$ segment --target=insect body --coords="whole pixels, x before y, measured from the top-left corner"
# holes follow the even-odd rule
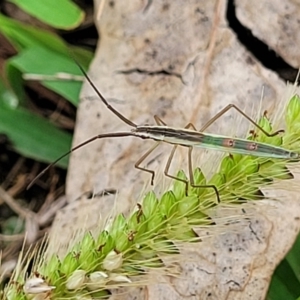
[[[209,134],[187,129],[175,128],[164,126],[138,126],[132,130],[135,136],[161,141],[172,144],[189,147],[189,146],[223,151],[227,151],[231,153],[235,153],[260,157],[287,159],[294,159],[299,157],[299,154],[280,147],[258,142],[238,138],[234,138],[213,134]]]
[[[28,188],[44,173],[61,159],[77,149],[95,140],[104,138],[123,137],[133,136],[145,139],[151,139],[157,141],[135,164],[136,168],[151,174],[151,184],[153,184],[155,175],[154,171],[140,166],[143,161],[156,149],[161,142],[172,144],[173,148],[167,162],[164,172],[165,176],[185,183],[186,187],[186,194],[188,191],[188,184],[196,188],[208,188],[213,189],[216,195],[218,202],[220,202],[219,192],[214,185],[196,185],[194,181],[192,162],[192,151],[194,147],[218,150],[233,153],[263,157],[285,159],[294,159],[299,158],[299,154],[280,147],[270,145],[245,139],[222,136],[214,134],[203,133],[207,128],[230,109],[234,109],[243,116],[257,128],[269,137],[279,134],[282,130],[277,131],[273,133],[268,133],[234,104],[230,104],[223,109],[210,120],[198,131],[193,124],[189,123],[183,128],[176,128],[170,127],[162,120],[157,116],[153,116],[157,125],[153,126],[145,125],[140,126],[123,116],[120,112],[110,105],[80,65],[77,63],[78,67],[80,68],[86,79],[107,108],[126,124],[133,128],[131,131],[99,134],[73,148],[67,153],[63,155],[51,164],[45,169],[29,184]],[[169,174],[169,168],[175,152],[178,146],[183,146],[188,148],[188,161],[189,181]]]

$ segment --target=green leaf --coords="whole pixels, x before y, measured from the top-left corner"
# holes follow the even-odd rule
[[[19,51],[35,46],[40,45],[57,52],[61,52],[67,54],[68,50],[67,46],[63,40],[56,35],[48,31],[35,28],[35,27],[27,25],[4,16],[5,15],[0,14],[0,32],[7,37],[14,47]]]
[[[76,4],[71,1],[67,0],[60,0],[58,5],[57,1],[49,0],[37,1],[35,0],[8,0],[15,4],[21,8],[21,9],[45,23],[56,28],[63,29],[71,29],[76,27],[83,21],[85,14]]]
[[[300,294],[300,286],[299,282],[287,260],[285,258],[280,264],[277,268],[272,278],[268,293],[267,299],[274,300],[293,300],[297,298]]]
[[[12,216],[7,219],[3,221],[2,222],[1,226],[2,230],[2,234],[8,235],[12,235],[24,232],[25,228],[24,220],[21,219],[16,216]]]
[[[25,103],[25,94],[22,85],[21,73],[33,73],[43,75],[55,75],[59,72],[63,72],[75,75],[82,75],[80,71],[70,56],[72,52],[81,65],[86,69],[92,57],[92,53],[86,50],[77,47],[69,48],[62,39],[52,33],[26,25],[6,17],[0,14],[0,32],[5,35],[17,50],[21,52],[18,56],[8,60],[7,67],[8,76],[11,84],[17,96],[21,102]],[[42,84],[66,98],[75,105],[78,103],[78,96],[81,86],[81,82],[61,80],[53,81],[42,81]]]
[[[18,97],[16,97],[15,93],[12,92],[5,84],[1,77],[0,78],[0,103],[2,103],[7,106],[13,108],[17,107],[19,103]]]
[[[46,120],[22,108],[12,109],[0,103],[0,133],[7,135],[12,144],[13,148],[24,156],[48,163],[53,161],[70,149],[72,137],[71,135],[60,130]],[[66,168],[68,164],[68,156],[57,163],[57,165]]]
[[[58,73],[63,72],[72,75],[82,75],[80,70],[71,57],[44,47],[34,46],[23,51],[18,55],[8,60],[6,67],[8,79],[14,87],[18,87],[21,85],[20,80],[16,75],[16,73],[20,72],[24,74],[36,74],[41,75],[41,79],[43,75],[50,75],[54,76]],[[79,95],[82,84],[82,81],[66,80],[58,79],[56,80],[41,80],[41,81],[43,85],[61,95],[75,105],[78,104]],[[19,89],[15,92],[20,96],[22,95]]]
[[[299,282],[298,285],[300,286],[300,246],[300,236],[299,234],[292,248],[289,252],[286,257],[286,259],[290,265],[290,266],[293,271]]]

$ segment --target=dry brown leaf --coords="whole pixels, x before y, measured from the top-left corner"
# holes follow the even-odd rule
[[[264,86],[263,108],[269,110],[278,105],[286,85],[277,75],[266,69],[241,45],[228,25],[225,17],[226,1],[189,1],[187,5],[180,1],[133,1],[106,1],[97,24],[101,37],[96,55],[89,73],[95,84],[117,109],[137,124],[154,123],[153,115],[158,114],[168,125],[182,127],[192,121],[198,129],[223,107],[233,102],[249,113],[260,108],[262,87]],[[256,217],[240,228],[240,232],[230,232],[217,236],[194,249],[187,250],[196,258],[192,264],[182,263],[182,277],[178,279],[165,278],[161,281],[169,284],[150,285],[142,290],[135,288],[119,299],[132,299],[133,295],[138,299],[262,299],[267,290],[271,275],[276,265],[289,249],[299,229],[299,219],[300,211],[298,195],[289,198],[284,194],[284,202],[274,202],[276,213],[271,213],[262,206]],[[150,181],[149,175],[134,169],[134,163],[152,145],[152,141],[144,141],[132,138],[99,140],[72,155],[68,178],[67,195],[70,203],[89,190],[97,192],[110,188],[118,190],[117,203],[118,211],[126,211],[133,207],[145,183]],[[72,202],[72,209],[66,208],[53,227],[52,243],[53,251],[61,244],[66,244],[79,228],[88,228],[95,226],[99,220],[100,213],[103,217],[114,207],[114,200],[104,198],[100,200]],[[130,130],[99,101],[85,99],[95,94],[87,83],[82,92],[82,100],[78,112],[75,145],[99,133]],[[236,124],[229,114],[208,130],[223,134],[236,132]],[[148,167],[155,169],[163,164],[168,153],[163,146],[154,155],[155,159]],[[63,227],[65,235],[60,235]]]
[[[262,0],[264,1],[256,0],[252,1],[242,0],[235,0],[237,18],[239,19],[242,24],[252,31],[252,33],[266,44],[288,63],[295,68],[300,68],[300,57],[299,53],[300,35],[299,29],[300,19],[300,5],[299,1],[291,0],[284,1],[276,0]]]
[[[136,2],[124,3],[107,1],[98,25],[101,38],[95,59],[90,69],[90,75],[97,86],[118,110],[137,124],[154,123],[153,117],[156,113],[168,124],[179,127],[185,126],[189,122],[193,122],[198,129],[218,111],[229,103],[235,103],[249,112],[260,105],[261,93],[264,85],[263,108],[270,109],[281,95],[285,85],[276,75],[263,68],[240,44],[233,33],[227,26],[225,18],[225,1],[191,1],[188,5],[182,6],[181,2],[157,2],[147,6],[147,2]],[[150,181],[149,174],[142,174],[133,168],[135,161],[152,145],[151,141],[143,141],[132,138],[119,138],[97,141],[73,154],[68,175],[70,179],[67,189],[71,201],[87,191],[97,192],[109,188],[119,189],[121,194],[136,195],[146,180]],[[90,101],[85,98],[95,94],[87,84],[83,92],[77,119],[78,128],[74,140],[75,145],[97,134],[105,132],[125,131],[130,129],[113,115],[101,102],[96,100]],[[216,132],[221,131],[232,131],[230,118],[227,114],[217,125],[210,128]],[[131,74],[119,74],[122,70]],[[163,73],[169,72],[170,76]]]

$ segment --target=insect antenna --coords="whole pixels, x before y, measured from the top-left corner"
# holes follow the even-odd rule
[[[131,121],[110,105],[102,94],[97,88],[86,72],[80,64],[74,59],[75,62],[81,71],[84,76],[91,86],[96,93],[100,98],[107,108],[111,111],[120,119],[127,124],[132,127],[137,127],[137,125]]]
[[[136,135],[132,132],[119,132],[115,133],[111,133],[101,134],[93,137],[87,140],[73,148],[69,151],[64,154],[58,158],[44,169],[31,181],[27,187],[27,190],[45,173],[53,166],[62,159],[70,154],[76,150],[98,139],[104,138],[119,137],[135,136]]]
[[[95,136],[80,144],[73,148],[69,151],[58,158],[53,162],[50,164],[43,170],[31,181],[27,187],[27,190],[45,173],[53,166],[62,159],[70,154],[76,150],[84,146],[97,139],[113,137],[122,137],[131,136],[135,135],[131,132],[121,132],[117,133],[112,133],[102,134]],[[125,123],[130,126],[136,128],[137,126],[136,124],[131,121],[123,115],[120,112],[110,105],[102,94],[97,88],[81,65],[77,61],[73,56],[74,61],[84,76],[101,100],[109,110]]]

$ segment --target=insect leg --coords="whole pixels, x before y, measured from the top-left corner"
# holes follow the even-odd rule
[[[189,181],[185,179],[180,178],[169,174],[169,169],[174,156],[176,150],[178,146],[179,145],[174,145],[172,150],[170,154],[164,170],[164,174],[165,176],[175,180],[180,181],[184,183],[185,183],[186,189],[186,197],[188,194],[188,187]]]
[[[200,130],[200,132],[203,132],[204,131],[212,124],[223,115],[228,111],[231,109],[234,109],[244,117],[257,128],[261,131],[267,136],[270,137],[275,136],[280,133],[285,131],[283,130],[279,130],[273,133],[269,133],[266,131],[252,119],[239,108],[235,105],[234,104],[230,104],[225,107],[218,113],[205,124]]]
[[[167,126],[167,125],[161,118],[156,115],[154,115],[154,118],[157,125],[162,125]]]
[[[135,168],[136,168],[143,171],[147,172],[151,174],[151,185],[153,185],[155,175],[155,171],[147,169],[147,168],[140,167],[140,164],[156,149],[160,143],[160,142],[161,141],[157,142],[143,155],[142,156],[135,164]]]
[[[188,165],[190,181],[190,185],[195,188],[209,188],[213,189],[216,195],[218,203],[220,203],[220,197],[219,192],[216,186],[214,185],[196,185],[194,181],[194,177],[192,163],[192,153],[193,147],[190,146],[188,150]]]
[[[176,150],[178,146],[179,145],[174,145],[172,150],[170,154],[167,162],[165,167],[164,174],[165,176],[175,180],[180,181],[184,183],[185,183],[186,189],[185,187],[186,193],[187,196],[188,194],[188,187],[189,181],[181,178],[179,178],[173,175],[169,174],[169,172],[170,166],[174,156]],[[190,127],[197,131],[195,127],[192,123],[190,123],[186,125],[185,128],[190,128]]]
[[[154,182],[155,172],[156,171],[151,170],[141,167],[140,166],[141,163],[157,148],[160,143],[161,142],[157,142],[154,146],[147,151],[135,164],[135,168],[139,169],[146,172],[151,173],[151,184],[152,186]],[[160,119],[157,115],[154,115],[154,118],[157,125],[165,125],[166,127],[166,123]]]
[[[174,156],[176,150],[178,146],[179,145],[174,145],[172,150],[170,154],[167,162],[165,168],[164,172],[165,176],[175,180],[181,181],[181,182],[185,183],[186,189],[185,187],[186,193],[186,197],[188,194],[188,187],[189,181],[181,178],[179,178],[170,174],[169,173],[169,169]],[[191,127],[192,128],[196,131],[198,130],[195,127],[192,123],[189,123],[184,127],[187,128],[187,129]]]

